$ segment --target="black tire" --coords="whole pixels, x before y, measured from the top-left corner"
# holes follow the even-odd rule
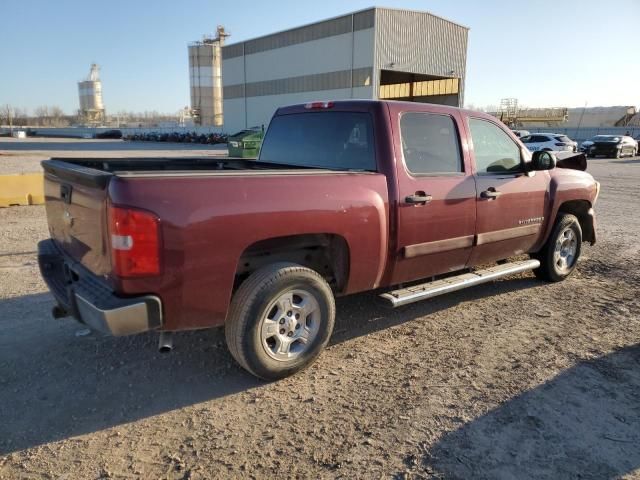
[[[541,266],[533,271],[537,278],[545,281],[554,282],[558,282],[563,280],[569,276],[575,269],[581,252],[582,238],[582,231],[578,219],[573,215],[560,213],[551,234],[547,241],[541,250],[530,256],[540,261]],[[563,268],[557,263],[555,254],[557,244],[561,235],[565,235],[565,233],[569,228],[575,237],[576,244],[575,253],[572,257],[571,262],[567,264],[567,268]]]
[[[265,267],[255,272],[241,284],[233,297],[225,327],[226,343],[232,355],[241,366],[254,375],[265,380],[274,380],[286,377],[301,371],[315,361],[330,339],[335,324],[335,300],[330,287],[324,279],[315,271],[297,264],[289,263],[277,263]],[[310,295],[317,303],[313,320],[316,332],[308,342],[300,342],[300,350],[292,360],[275,359],[267,352],[269,339],[263,341],[262,334],[263,325],[270,314],[267,309],[280,311],[277,306],[270,307],[275,301],[290,292],[301,292]],[[282,321],[288,321],[283,327],[294,329],[284,315]]]

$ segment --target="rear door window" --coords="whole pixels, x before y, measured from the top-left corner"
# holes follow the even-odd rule
[[[259,158],[260,162],[266,162],[296,166],[303,166],[343,170],[360,170],[375,171],[376,167],[373,131],[371,116],[367,113],[355,112],[323,111],[319,112],[308,112],[277,116],[272,119],[264,139]]]
[[[477,172],[480,174],[490,174],[511,173],[521,171],[521,155],[520,148],[502,129],[490,122],[485,120],[474,118],[469,118],[469,125],[472,139]]]
[[[401,115],[400,126],[403,155],[406,167],[412,174],[461,173],[463,168],[460,144],[457,130],[453,118],[447,115],[411,112]]]

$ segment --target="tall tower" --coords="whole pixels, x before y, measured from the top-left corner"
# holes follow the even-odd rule
[[[229,35],[222,26],[217,26],[216,37],[204,37],[202,41],[194,42],[188,46],[189,58],[191,107],[197,124],[204,125],[223,126],[223,119],[222,58],[222,47],[225,40]]]
[[[78,82],[80,113],[81,121],[87,125],[98,126],[103,124],[105,120],[105,110],[102,97],[102,85],[99,76],[99,68],[97,64],[92,64],[88,77],[83,81]]]

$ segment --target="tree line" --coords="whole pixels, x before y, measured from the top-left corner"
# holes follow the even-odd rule
[[[7,126],[12,125],[16,127],[65,127],[82,124],[82,117],[79,110],[70,115],[66,113],[58,106],[51,106],[45,105],[37,107],[30,111],[30,109],[13,106],[9,104],[5,104],[0,107],[0,126]],[[106,123],[113,125],[124,125],[151,124],[166,121],[174,121],[179,117],[179,113],[171,114],[156,111],[134,112],[121,110],[114,114],[109,115]]]

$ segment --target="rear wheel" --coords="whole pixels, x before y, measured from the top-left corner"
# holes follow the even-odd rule
[[[274,380],[291,375],[307,367],[316,359],[327,344],[332,333],[335,319],[335,303],[332,291],[326,281],[316,271],[291,263],[279,263],[262,268],[251,275],[240,287],[233,298],[225,329],[226,342],[231,353],[238,363],[255,376],[268,380]]]
[[[574,215],[568,214],[560,214],[552,232],[544,247],[532,257],[540,261],[540,267],[534,270],[534,274],[539,278],[546,281],[556,282],[561,281],[568,277],[574,270],[581,252],[582,236],[582,231],[578,220]]]

